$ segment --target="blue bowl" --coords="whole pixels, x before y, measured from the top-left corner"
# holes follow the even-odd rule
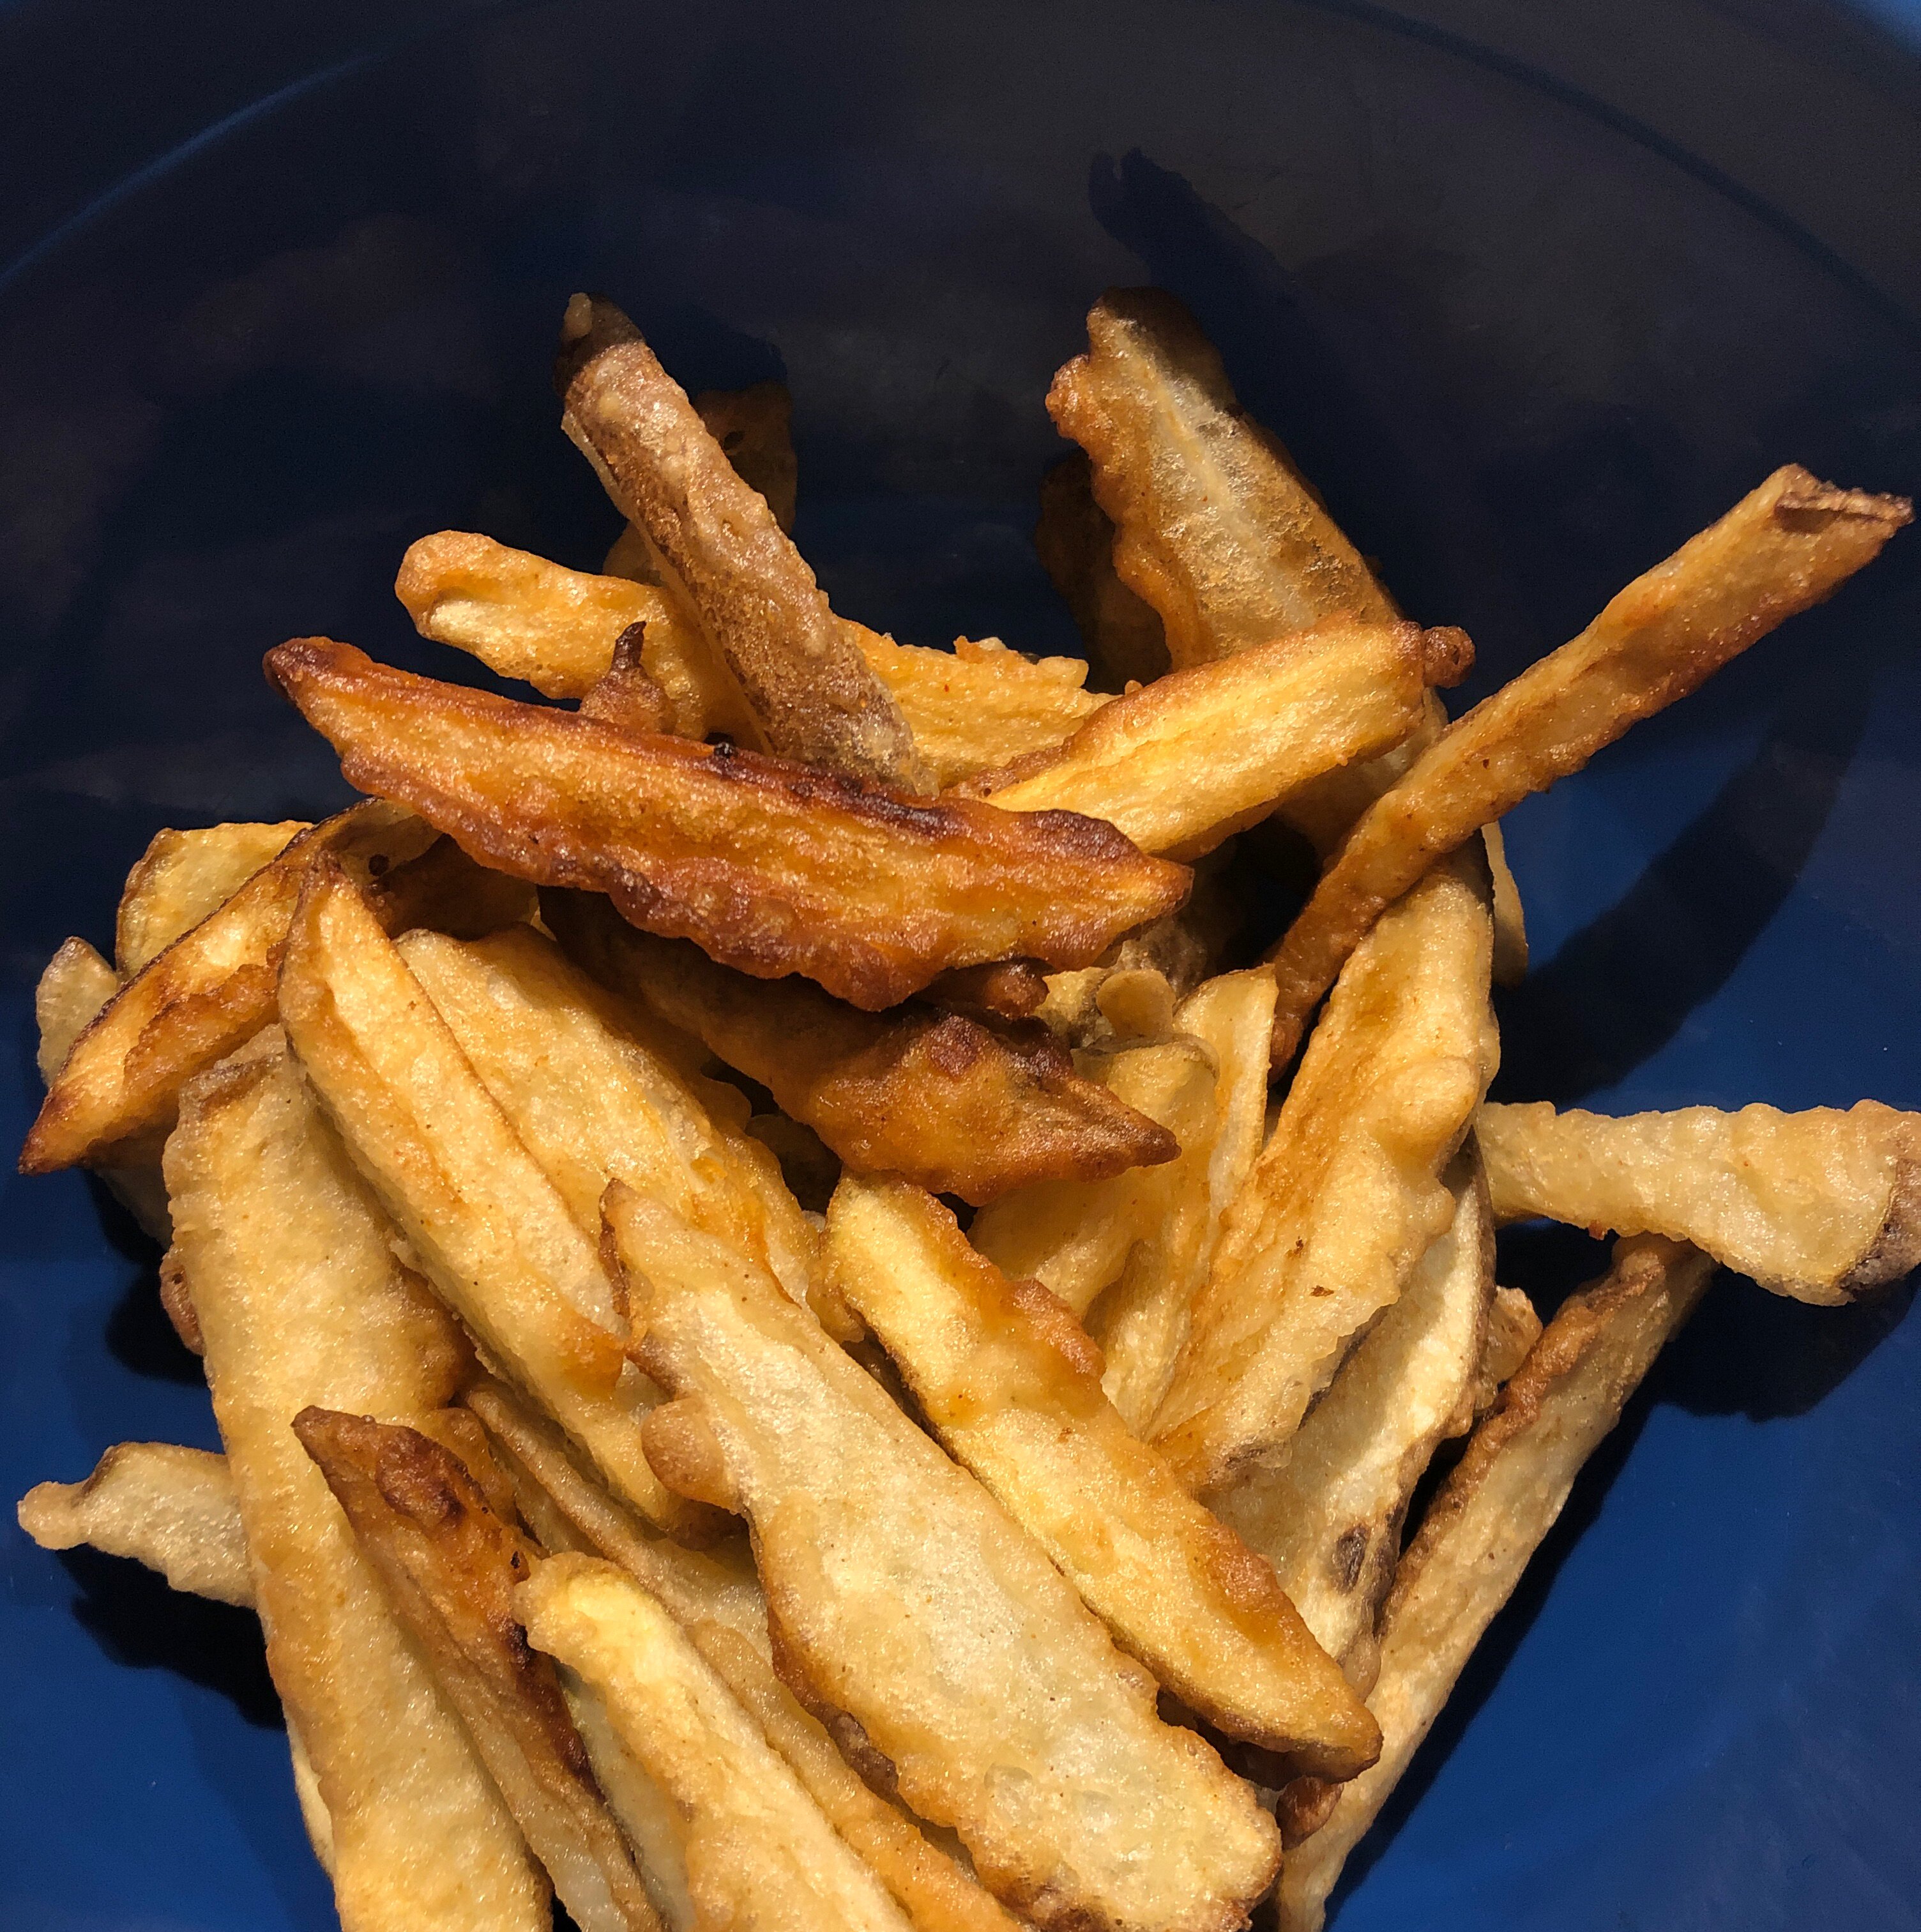
[[[1154,280],[1182,295],[1215,338],[1249,408],[1280,431],[1411,612],[1473,632],[1476,697],[1575,631],[1606,597],[1785,460],[1881,490],[1921,485],[1920,13],[1910,0],[1851,11],[1783,0],[1296,4],[541,6],[0,3],[0,820],[10,1140],[34,1109],[31,986],[68,932],[106,944],[121,877],[156,826],[319,813],[345,796],[331,758],[262,685],[259,654],[286,634],[324,631],[442,676],[476,674],[413,637],[388,586],[408,540],[451,524],[591,566],[616,518],[558,428],[545,370],[565,295],[592,286],[622,298],[690,388],[784,375],[796,397],[803,545],[841,608],[922,642],[995,632],[1028,648],[1074,648],[1028,541],[1038,476],[1059,451],[1040,398],[1104,285]],[[1871,1928],[1920,1924],[1920,1334],[1904,1288],[1836,1313],[1724,1280],[1596,1460],[1336,1900],[1341,1928]],[[1538,964],[1504,1008],[1504,1094],[1623,1109],[1693,1102],[1921,1105],[1921,676],[1914,651],[1921,538],[1905,537],[1865,577],[1509,821]],[[250,1618],[170,1595],[130,1564],[35,1550],[8,1521],[0,1628],[0,1922],[64,1932],[325,1926],[331,1904],[298,1823],[277,1712]],[[0,1489],[81,1474],[118,1438],[216,1441],[203,1390],[154,1301],[154,1256],[85,1178],[4,1183]],[[1504,1247],[1503,1274],[1551,1302],[1595,1262],[1584,1238],[1521,1231]]]

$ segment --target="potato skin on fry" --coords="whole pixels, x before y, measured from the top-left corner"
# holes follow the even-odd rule
[[[1539,662],[1452,724],[1356,823],[1303,910],[1272,954],[1278,985],[1275,1052],[1277,1066],[1291,1059],[1312,1008],[1373,920],[1435,861],[1528,796],[1576,771],[1638,721],[1677,701],[1788,617],[1823,600],[1873,558],[1913,513],[1906,500],[1839,488],[1792,465],[1778,470],[1719,520],[1617,594],[1582,634]]]
[[[604,891],[634,924],[698,943],[710,956],[760,978],[800,972],[856,1006],[876,1011],[905,999],[948,968],[1030,956],[1056,967],[1090,964],[1119,934],[1182,903],[1191,882],[1187,869],[1143,856],[1112,827],[1069,813],[1006,814],[973,800],[915,802],[828,773],[751,754],[623,733],[592,721],[399,673],[330,640],[307,638],[268,653],[268,674],[334,745],[351,783],[406,802],[499,869],[539,884]]]

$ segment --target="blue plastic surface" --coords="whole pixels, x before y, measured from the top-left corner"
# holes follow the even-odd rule
[[[286,634],[325,631],[414,668],[473,674],[414,638],[387,586],[409,539],[452,524],[591,566],[616,519],[557,426],[545,368],[567,292],[596,286],[625,302],[690,388],[784,374],[796,394],[804,545],[841,608],[921,642],[996,632],[1027,648],[1074,648],[1029,542],[1038,478],[1059,450],[1040,398],[1103,285],[1155,279],[1179,292],[1216,337],[1249,408],[1278,430],[1413,614],[1467,626],[1480,648],[1470,698],[1575,632],[1605,598],[1784,460],[1881,490],[1921,485],[1921,242],[1913,214],[1921,16],[1893,0],[1854,16],[1780,4],[1570,7],[1297,5],[303,7],[10,2],[0,13],[0,837],[6,1139],[32,1112],[32,979],[68,932],[107,943],[120,878],[156,826],[319,812],[345,795],[328,754],[264,688],[259,654]],[[1921,1925],[1920,1338],[1906,1286],[1845,1312],[1801,1309],[1724,1280],[1597,1460],[1338,1898],[1341,1930],[1882,1928]],[[1909,534],[1866,577],[1509,822],[1537,969],[1504,1006],[1503,1094],[1623,1108],[1691,1102],[1921,1105],[1921,676],[1915,652],[1921,538]],[[7,1520],[0,1610],[0,1924],[73,1932],[223,1932],[331,1923],[328,1890],[304,1844],[257,1637],[243,1614],[177,1599],[130,1564],[36,1551]],[[154,1303],[154,1256],[80,1176],[4,1182],[0,1243],[0,1490],[79,1474],[123,1437],[214,1442],[203,1391]],[[1504,1274],[1551,1301],[1596,1258],[1584,1238],[1524,1232],[1504,1243]]]

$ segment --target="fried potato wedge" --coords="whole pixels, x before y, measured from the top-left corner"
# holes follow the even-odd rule
[[[232,1480],[225,1456],[166,1443],[123,1442],[107,1449],[90,1476],[77,1484],[43,1482],[28,1492],[16,1508],[19,1525],[40,1548],[58,1551],[85,1545],[109,1555],[131,1558],[162,1575],[172,1588],[241,1607],[253,1608],[255,1592]]]
[[[1455,682],[1472,663],[1472,646],[1460,631],[1423,631],[1412,624],[1362,625],[1344,618],[1252,646],[1229,658],[1197,664],[1107,704],[1035,770],[986,794],[1005,810],[1068,809],[1114,824],[1144,851],[1199,856],[1329,772],[1387,751],[1420,723],[1428,684]]]
[[[1714,1270],[1712,1259],[1686,1246],[1649,1238],[1618,1243],[1608,1276],[1563,1304],[1436,1496],[1399,1565],[1381,1619],[1379,1673],[1368,1702],[1385,1737],[1380,1760],[1339,1792],[1328,1820],[1289,1854],[1277,1900],[1280,1932],[1320,1932],[1326,1900],[1350,1851],[1379,1814],[1434,1723],[1470,1654],[1560,1513],[1581,1467],[1611,1429],[1664,1345],[1695,1307]]]
[[[626,316],[606,301],[576,294],[565,310],[555,382],[564,400],[563,428],[592,464],[618,508],[643,531],[700,620],[775,753],[850,776],[924,794],[932,788],[901,712],[847,633],[764,498],[734,471],[719,445]]]
[[[919,1004],[879,1016],[860,1012],[796,978],[758,984],[711,962],[695,946],[643,934],[616,917],[601,898],[552,891],[542,895],[543,917],[563,947],[594,978],[704,1043],[718,1058],[769,1089],[783,1112],[812,1130],[850,1168],[901,1172],[922,1185],[978,1204],[1027,1182],[1065,1176],[1096,1177],[1173,1158],[1178,1148],[1164,1128],[1075,1071],[1070,1056],[1038,1028],[1004,1030]]]
[[[358,893],[338,868],[320,868],[303,893],[288,939],[279,998],[289,1040],[356,1163],[409,1240],[433,1288],[462,1318],[494,1365],[539,1402],[586,1454],[613,1492],[661,1529],[697,1539],[721,1526],[661,1486],[640,1448],[640,1423],[658,1395],[624,1360],[612,1289],[591,1240],[481,1082],[451,1031]]]
[[[43,970],[35,988],[35,1015],[37,1033],[37,1066],[44,1086],[52,1088],[77,1040],[119,989],[120,980],[112,965],[85,940],[73,936],[62,942]]]
[[[523,926],[471,943],[421,931],[403,939],[399,949],[485,1087],[591,1239],[598,1242],[600,1197],[610,1178],[660,1195],[689,1213],[697,1197],[704,1224],[726,1226],[728,1238],[769,1268],[790,1294],[805,1299],[817,1236],[784,1183],[775,1156],[727,1118],[742,1108],[739,1090],[684,1070],[685,1041],[589,979],[544,936]]]
[[[1121,1654],[1044,1554],[765,1273],[652,1202],[614,1186],[605,1202],[610,1238],[625,1271],[642,1363],[676,1398],[648,1426],[649,1456],[682,1490],[733,1502],[748,1518],[783,1674],[805,1698],[850,1716],[892,1767],[901,1796],[919,1816],[958,1832],[984,1884],[1014,1912],[1047,1928],[1236,1927],[1271,1879],[1279,1853],[1272,1823],[1200,1738],[1159,1723],[1150,1678]]]
[[[1215,1514],[1273,1567],[1285,1592],[1317,1640],[1363,1690],[1373,1682],[1375,1616],[1394,1577],[1406,1508],[1437,1445],[1469,1426],[1494,1293],[1492,1220],[1479,1160],[1464,1150],[1445,1177],[1455,1202],[1450,1225],[1428,1249],[1400,1296],[1356,1346],[1293,1437],[1284,1461],[1275,1468],[1259,1468],[1212,1500]]]
[[[763,1926],[797,1932],[905,1932],[909,1923],[874,1874],[838,1834],[748,1714],[662,1604],[622,1570],[595,1558],[565,1554],[545,1562],[518,1594],[530,1642],[567,1668],[577,1705],[597,1706],[600,1720],[583,1726],[614,1806],[637,1785],[651,1786],[648,1813],[672,1820],[686,1905],[676,1922],[700,1928]]]
[[[1043,567],[1068,605],[1104,688],[1122,692],[1131,682],[1147,683],[1167,674],[1170,662],[1159,615],[1120,580],[1113,564],[1114,525],[1094,499],[1088,458],[1077,448],[1046,472],[1041,484],[1034,546]]]
[[[239,1509],[274,1682],[304,1744],[331,1824],[336,1900],[344,1928],[546,1928],[547,1887],[454,1715],[395,1621],[334,1498],[293,1434],[293,1416],[316,1400],[365,1412],[403,1414],[440,1407],[457,1388],[469,1360],[466,1345],[446,1312],[393,1257],[391,1228],[371,1198],[283,1043],[270,1031],[253,1047],[190,1082],[165,1156],[178,1259],[190,1280],[205,1345],[205,1366]]]
[[[127,877],[117,914],[115,946],[115,963],[121,976],[128,978],[226,902],[260,868],[277,858],[295,836],[311,829],[306,820],[274,823],[229,823],[194,830],[163,830],[157,833]]]
[[[1450,860],[1384,916],[1342,974],[1247,1184],[1232,1208],[1167,1397],[1152,1422],[1152,1437],[1197,1494],[1212,1495],[1283,1448],[1365,1325],[1395,1301],[1419,1258],[1452,1219],[1455,1203],[1440,1176],[1470,1125],[1499,1060],[1489,997],[1491,928],[1485,870],[1476,851]]]
[[[1581,635],[1542,658],[1449,727],[1357,822],[1273,955],[1279,987],[1275,1053],[1278,1065],[1290,1058],[1312,1008],[1373,920],[1434,862],[1524,800],[1577,770],[1635,724],[1685,696],[1784,620],[1823,600],[1873,558],[1913,514],[1906,500],[1839,488],[1791,465],[1779,470],[1718,521],[1617,595]]]
[[[1729,1113],[1704,1107],[1613,1118],[1536,1103],[1486,1109],[1485,1148],[1496,1217],[1503,1222],[1539,1216],[1619,1234],[1659,1234],[1689,1241],[1775,1293],[1812,1304],[1837,1306],[1907,1274],[1921,1262],[1921,1117],[1866,1100],[1847,1110],[1819,1108],[1791,1114],[1757,1104]]]
[[[1063,1304],[1033,1282],[1012,1282],[969,1245],[949,1210],[922,1191],[897,1180],[847,1178],[829,1208],[827,1258],[841,1294],[881,1341],[942,1443],[1039,1543],[1119,1643],[1187,1706],[1225,1732],[1338,1780],[1373,1762],[1379,1735],[1332,1658],[1314,1640],[1267,1564],[1186,1493],[1161,1456],[1131,1435],[1101,1389],[1101,1359]]]
[[[1176,669],[1224,657],[1338,614],[1379,625],[1398,616],[1356,552],[1297,475],[1281,446],[1241,412],[1217,353],[1182,304],[1161,290],[1110,290],[1088,314],[1089,350],[1056,373],[1047,403],[1056,427],[1088,452],[1094,496],[1116,527],[1112,558],[1119,578],[1158,613]]]
[[[370,801],[311,829],[128,981],[74,1042],[28,1134],[19,1162],[22,1172],[41,1173],[103,1156],[115,1142],[169,1123],[184,1081],[241,1046],[274,1018],[275,973],[300,886],[312,867],[331,856],[367,885],[378,916],[391,930],[458,913],[470,916],[448,922],[463,931],[486,932],[529,909],[520,885],[476,866],[416,816],[398,807]]]
[[[814,770],[670,737],[639,737],[574,715],[519,704],[380,667],[350,646],[308,638],[269,652],[268,673],[340,753],[349,782],[412,805],[493,867],[538,884],[604,891],[636,925],[697,941],[709,956],[762,978],[800,972],[856,1006],[876,1011],[909,997],[949,968],[1030,956],[1059,968],[1091,964],[1119,934],[1181,904],[1190,885],[1186,869],[1142,854],[1112,827],[1065,812],[1012,814],[972,800],[916,803]]]
[[[529,1648],[515,1612],[516,1592],[532,1573],[538,1554],[518,1530],[494,1514],[480,1486],[457,1455],[414,1429],[310,1406],[293,1419],[294,1432],[325,1478],[400,1623],[411,1634],[563,1904],[583,1932],[658,1932],[661,1924],[627,1841],[604,1804],[551,1660]]]

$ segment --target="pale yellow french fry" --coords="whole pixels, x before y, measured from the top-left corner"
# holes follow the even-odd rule
[[[264,866],[278,856],[293,838],[310,828],[306,820],[275,823],[228,823],[196,830],[165,830],[156,833],[126,880],[115,920],[115,963],[121,976],[130,977],[179,937],[220,907]]]

